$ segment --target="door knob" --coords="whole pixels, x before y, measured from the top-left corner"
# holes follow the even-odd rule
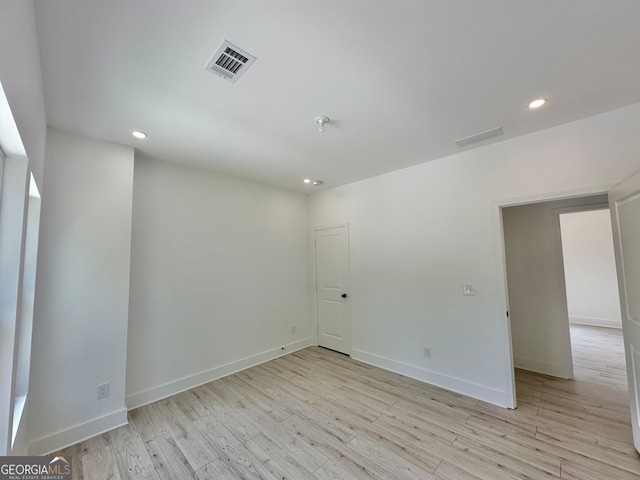
[[[344,293],[340,296],[343,298],[347,298],[347,294],[345,293]]]

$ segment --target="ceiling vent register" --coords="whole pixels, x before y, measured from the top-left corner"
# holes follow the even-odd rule
[[[466,146],[470,144],[479,142],[495,137],[503,135],[504,133],[501,127],[497,127],[492,129],[479,133],[456,140],[454,143],[460,147]]]
[[[231,82],[235,82],[248,68],[257,58],[237,47],[226,40],[225,39],[205,67],[205,69]]]

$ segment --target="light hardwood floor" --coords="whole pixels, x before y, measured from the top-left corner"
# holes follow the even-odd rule
[[[377,479],[550,479],[557,478],[587,480],[640,479],[640,457],[632,446],[621,334],[614,330],[585,327],[571,327],[576,379],[570,382],[517,370],[518,409],[510,411],[351,360],[347,357],[315,346],[129,412],[129,425],[58,452],[73,457],[74,479],[253,479],[332,480]]]

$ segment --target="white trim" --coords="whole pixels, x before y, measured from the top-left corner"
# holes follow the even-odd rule
[[[516,368],[565,379],[573,379],[573,372],[566,365],[532,359],[524,357],[514,356],[514,363]]]
[[[67,447],[109,431],[127,424],[127,412],[126,407],[116,411],[97,418],[54,433],[30,442],[28,449],[29,455],[44,455],[61,450]]]
[[[467,396],[496,405],[508,408],[512,408],[512,399],[511,392],[507,392],[496,389],[451,376],[445,375],[426,369],[360,350],[353,349],[353,353],[352,358],[359,361],[433,385]]]
[[[9,453],[12,456],[22,456],[27,455],[28,442],[27,435],[28,395],[23,395],[16,398],[14,409],[13,427],[11,447]]]
[[[23,395],[19,395],[15,397],[14,402],[11,443],[10,449],[13,449],[19,429],[23,420],[23,414],[25,410],[26,405],[27,395],[25,394]]]
[[[312,227],[312,232],[318,231],[320,230],[324,230],[342,227],[346,227],[348,231],[349,227],[349,223],[348,222],[344,222],[342,223],[338,223],[330,225],[318,226]]]
[[[495,200],[491,203],[500,207],[514,206],[531,204],[557,200],[561,200],[603,194],[607,194],[610,189],[616,185],[616,183],[609,183],[582,187],[578,188],[552,192],[547,192],[517,197],[513,197]]]
[[[318,323],[317,300],[317,283],[316,260],[316,242],[315,235],[316,229],[311,225],[309,233],[310,254],[309,256],[310,278],[310,291],[312,330],[314,345],[319,345],[318,338]]]
[[[131,410],[207,383],[226,376],[263,363],[315,344],[313,336],[298,341],[254,355],[249,356],[217,367],[172,381],[144,391],[134,393],[126,396],[125,402],[129,410]]]
[[[573,316],[569,316],[569,324],[575,324],[593,326],[601,327],[622,329],[622,323],[621,319],[601,318],[593,317]]]
[[[506,259],[503,222],[502,216],[501,207],[494,202],[492,205],[492,220],[494,232],[494,247],[498,287],[496,291],[498,295],[498,311],[504,312],[504,316],[500,320],[505,322],[505,328],[507,348],[505,352],[504,362],[506,367],[505,376],[505,385],[507,385],[509,400],[507,407],[516,409],[517,405],[517,400],[515,384],[515,372],[513,360],[513,352],[511,328],[511,322],[508,313],[510,309],[508,298],[508,287],[506,271]]]

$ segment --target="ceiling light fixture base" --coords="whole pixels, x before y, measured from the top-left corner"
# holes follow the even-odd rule
[[[321,134],[324,130],[324,126],[325,124],[330,122],[330,121],[329,117],[325,116],[319,116],[317,117],[316,117],[315,121],[318,125],[318,130]]]

